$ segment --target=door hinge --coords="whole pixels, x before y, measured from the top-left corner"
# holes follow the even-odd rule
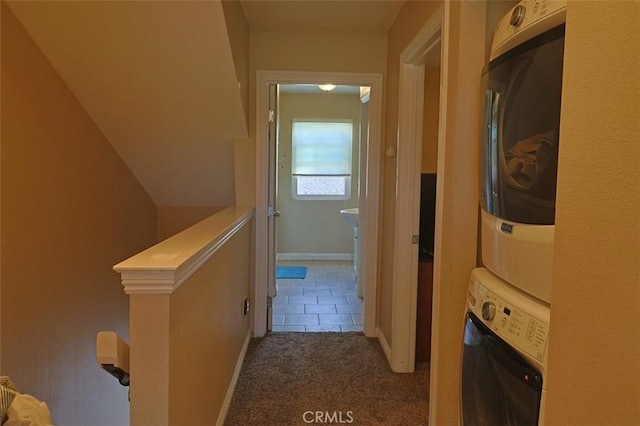
[[[412,244],[419,244],[419,235],[413,235],[412,238]]]
[[[268,115],[268,122],[274,122],[275,118],[275,114],[274,110],[269,110]]]

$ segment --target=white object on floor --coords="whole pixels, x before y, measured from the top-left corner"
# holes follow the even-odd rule
[[[5,418],[8,420],[2,425],[7,426],[52,426],[51,414],[46,403],[40,401],[30,395],[20,393],[15,385],[8,376],[0,376],[0,420]]]
[[[17,394],[7,411],[8,420],[3,426],[52,426],[52,421],[50,412],[46,403],[40,401],[28,394]]]

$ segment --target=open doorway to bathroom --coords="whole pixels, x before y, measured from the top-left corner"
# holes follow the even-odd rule
[[[368,88],[347,85],[279,84],[274,114],[276,128],[277,148],[272,160],[275,173],[276,187],[274,211],[278,211],[276,232],[276,278],[271,310],[270,327],[271,331],[316,332],[340,332],[363,331],[364,317],[364,289],[358,285],[358,234],[361,145],[366,145],[368,126]]]
[[[376,322],[378,262],[381,156],[382,90],[382,75],[374,73],[357,73],[282,71],[256,71],[256,176],[255,261],[254,308],[252,320],[253,336],[262,337],[267,331],[267,321],[272,319],[272,303],[276,288],[276,228],[280,219],[275,201],[275,185],[269,183],[276,180],[269,173],[276,163],[275,149],[270,153],[269,136],[275,134],[275,127],[267,119],[270,115],[269,93],[272,86],[280,84],[305,84],[330,82],[338,86],[362,86],[369,87],[367,138],[360,139],[358,155],[359,160],[358,227],[358,282],[362,289],[363,311],[363,330],[366,336],[373,337],[377,335]],[[321,223],[312,227],[322,229]]]

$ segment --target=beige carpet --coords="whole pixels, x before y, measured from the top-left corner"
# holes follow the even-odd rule
[[[391,371],[378,341],[367,338],[362,333],[271,333],[265,337],[251,340],[225,424],[229,426],[259,425],[263,426],[321,424],[386,425],[409,426],[428,425],[429,364],[419,364],[414,374],[396,374]]]

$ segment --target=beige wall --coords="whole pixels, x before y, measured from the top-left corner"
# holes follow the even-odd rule
[[[171,403],[169,413],[169,424],[178,426],[213,424],[221,409],[242,348],[249,331],[249,315],[243,316],[243,299],[249,297],[251,274],[251,251],[252,227],[250,222],[236,234],[200,269],[171,296],[170,307],[170,358],[169,369],[170,385],[169,394]]]
[[[479,130],[479,110],[481,91],[479,76],[486,59],[484,54],[486,10],[484,2],[444,2],[443,53],[442,73],[445,78],[441,95],[441,124],[444,137],[438,148],[438,170],[435,245],[433,318],[430,400],[430,423],[436,425],[455,424],[459,421],[460,377],[463,322],[467,289],[471,271],[476,265],[478,209],[477,187],[477,137]]]
[[[234,201],[233,138],[248,138],[247,124],[222,3],[217,1],[10,1],[9,5],[65,82],[147,191],[157,205],[233,205]]]
[[[236,189],[236,204],[249,205],[255,204],[256,179],[255,114],[256,71],[261,70],[340,72],[369,73],[384,73],[386,65],[386,36],[382,34],[361,34],[345,31],[321,29],[305,30],[284,30],[252,29],[250,35],[250,120],[249,125],[251,141],[238,141],[234,144]]]
[[[250,52],[249,48],[250,30],[240,2],[229,0],[223,0],[222,4],[230,42],[245,115],[248,129],[252,128],[249,120],[251,116],[250,109],[250,83],[249,56]],[[255,174],[244,161],[250,154],[251,141],[246,139],[235,140],[233,144],[234,185],[235,205],[253,205],[255,198],[244,189],[248,186],[253,185]]]
[[[585,425],[636,425],[640,416],[640,333],[638,329],[640,318],[640,177],[638,170],[640,158],[640,3],[632,2],[569,2],[567,13],[565,64],[557,202],[551,324],[546,425],[580,424]]]
[[[353,32],[323,29],[283,30],[255,29],[251,31],[250,49],[251,53],[251,69],[256,70],[281,70],[343,72],[384,72],[386,57],[386,36],[382,34],[361,34]]]
[[[131,295],[131,342],[135,349],[131,353],[131,369],[133,377],[138,377],[139,381],[132,380],[131,393],[131,426],[162,425],[214,425],[218,419],[243,347],[249,336],[249,315],[243,315],[243,300],[250,297],[253,221],[249,220],[171,294],[149,294],[139,293]],[[212,221],[204,228],[188,231],[156,248],[162,252],[184,247],[183,256],[192,251],[197,258],[202,243],[209,248],[211,239],[229,235],[216,233],[232,225],[219,215],[220,222]],[[132,263],[149,262],[143,259]]]
[[[10,376],[21,390],[47,402],[52,410],[54,423],[62,425],[100,425],[127,424],[129,416],[128,390],[97,366],[95,347],[96,333],[101,330],[114,330],[127,340],[129,336],[128,299],[112,266],[119,261],[155,243],[157,228],[157,208],[114,150],[3,2],[2,7],[2,241],[2,298],[2,374]]]
[[[423,121],[422,167],[422,173],[436,173],[437,169],[438,135],[440,92],[440,65],[433,65],[425,66],[424,100]]]
[[[279,113],[278,192],[277,208],[281,213],[278,223],[277,253],[353,253],[353,228],[346,224],[339,214],[339,210],[358,206],[358,159],[360,124],[360,95],[316,94],[301,94],[281,93],[279,105]],[[353,119],[353,139],[351,197],[346,200],[294,200],[292,196],[291,162],[292,158],[292,119]]]
[[[2,341],[1,337],[2,323],[2,308],[1,310],[2,302],[2,252],[1,248],[2,244],[0,243],[0,372],[2,369]],[[0,241],[1,243],[2,236],[2,229],[1,225],[2,217],[2,165],[1,167],[2,161],[2,120],[0,116]],[[3,13],[4,7],[0,7],[0,47],[3,39],[2,23],[3,21]],[[1,46],[0,49],[0,74],[1,76],[2,64]],[[2,84],[0,78],[0,96],[2,92]],[[2,103],[0,100],[0,115],[2,110]]]
[[[115,265],[114,269],[120,272],[125,291],[130,295],[130,368],[132,379],[130,394],[131,425],[214,424],[224,400],[228,403],[232,394],[228,391],[232,374],[239,371],[239,365],[249,340],[249,319],[252,313],[243,314],[243,300],[251,296],[253,216],[254,208],[233,206],[215,214],[184,231],[153,246]]]
[[[388,51],[386,81],[386,100],[385,135],[382,140],[386,147],[397,146],[398,109],[399,101],[399,68],[400,56],[404,50],[440,4],[435,2],[407,2],[403,7],[388,34]],[[379,282],[379,304],[378,323],[387,340],[391,342],[393,337],[391,333],[391,314],[393,267],[394,255],[393,250],[394,238],[396,177],[396,157],[389,157],[383,156],[382,205],[382,216],[380,245],[381,249],[381,276]]]
[[[224,209],[224,207],[210,206],[184,206],[180,207],[158,207],[158,241],[161,241],[182,231],[204,219]]]
[[[242,103],[245,114],[245,118],[248,123],[249,114],[249,25],[244,14],[241,4],[237,1],[227,0],[222,0],[222,6],[224,15],[235,67],[238,82],[242,99]]]

